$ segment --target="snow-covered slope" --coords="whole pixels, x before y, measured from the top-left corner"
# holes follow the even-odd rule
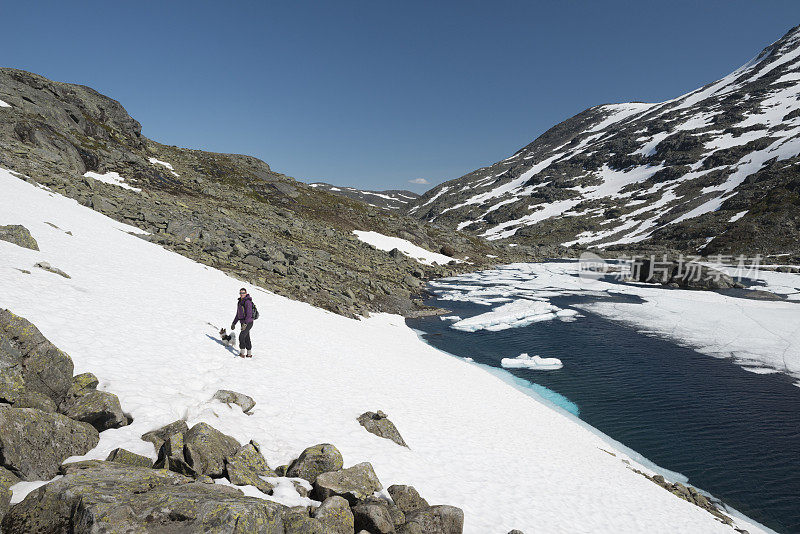
[[[728,251],[773,252],[798,251],[800,230],[800,29],[796,27],[752,60],[723,79],[669,101],[655,104],[635,103],[596,106],[552,128],[513,156],[432,189],[410,207],[410,212],[420,218],[472,231],[491,239],[509,238],[521,242],[596,245],[630,244],[645,241],[662,242],[685,250]]]
[[[406,190],[395,190],[377,191],[363,190],[350,187],[343,187],[336,186],[323,182],[317,182],[309,184],[312,188],[325,190],[338,195],[362,201],[370,205],[387,209],[396,210],[405,210],[410,202],[411,202],[420,196],[416,193]]]
[[[137,230],[0,170],[0,224],[24,224],[37,240],[41,251],[27,250],[0,240],[0,305],[34,322],[45,336],[72,356],[76,373],[91,371],[101,379],[100,388],[115,392],[133,419],[132,425],[102,432],[100,443],[87,457],[103,458],[118,445],[155,458],[152,445],[139,439],[140,434],[184,416],[190,424],[203,420],[240,440],[257,439],[272,467],[284,464],[311,443],[332,442],[342,451],[347,465],[370,460],[383,484],[411,483],[432,502],[453,504],[464,508],[467,533],[505,533],[515,527],[527,532],[694,532],[732,534],[733,529],[633,472],[622,460],[629,456],[570,417],[521,392],[479,368],[426,346],[399,316],[377,315],[360,322],[250,287],[262,315],[253,331],[255,357],[250,361],[236,358],[215,340],[217,327],[231,321],[240,281],[130,234]],[[359,413],[380,408],[389,414],[411,447],[407,449],[368,433],[355,421]],[[249,394],[258,402],[251,417],[209,399],[220,387]],[[47,261],[71,275],[69,279],[32,267],[38,261]]]

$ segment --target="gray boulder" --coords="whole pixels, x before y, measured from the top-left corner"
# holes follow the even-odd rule
[[[408,524],[416,524],[423,534],[462,534],[463,528],[464,515],[462,510],[456,507],[444,505],[437,505],[405,515]]]
[[[0,517],[6,513],[10,506],[10,500],[13,492],[9,488],[21,480],[11,472],[1,466],[0,467]]]
[[[118,448],[111,451],[106,460],[107,461],[121,463],[127,465],[139,467],[151,468],[153,465],[152,459],[134,453],[122,448]]]
[[[431,507],[426,500],[420,496],[416,489],[412,486],[402,485],[391,485],[387,490],[395,504],[405,513],[409,513],[424,509]]]
[[[272,493],[273,486],[259,477],[261,476],[276,477],[276,473],[270,469],[262,454],[258,450],[252,442],[241,447],[235,454],[225,460],[225,475],[232,484],[239,485],[250,485],[254,486],[264,493],[268,494]]]
[[[358,417],[358,421],[367,431],[385,439],[389,439],[402,446],[408,447],[406,443],[393,423],[389,420],[384,412],[379,410],[376,412],[366,412]]]
[[[324,500],[321,504],[311,515],[321,522],[327,534],[352,534],[354,531],[354,517],[347,500],[339,496],[333,496]]]
[[[72,277],[62,270],[56,267],[53,267],[50,263],[45,261],[35,263],[34,266],[35,267],[69,279]]]
[[[382,486],[377,477],[370,463],[364,462],[349,468],[337,471],[320,473],[313,484],[312,498],[321,501],[333,496],[341,496],[353,504],[368,497],[381,490]]]
[[[80,397],[87,394],[96,389],[99,383],[98,378],[93,374],[88,372],[73,376],[67,393],[67,397]]]
[[[3,388],[14,390],[14,383],[19,387],[18,378],[21,374],[24,389],[37,392],[50,397],[57,405],[61,402],[69,388],[72,380],[73,364],[69,356],[50,343],[32,323],[6,310],[0,310],[0,360],[6,368],[15,367],[19,374],[10,379],[11,385],[6,384]]]
[[[0,404],[0,456],[5,467],[24,480],[47,480],[58,474],[60,464],[69,456],[82,455],[97,445],[99,438],[97,430],[89,424],[73,420],[61,414],[49,413],[30,408],[17,408]]]
[[[395,525],[393,521],[386,502],[378,499],[370,499],[370,500],[359,503],[352,507],[352,511],[354,518],[355,531],[365,530],[373,534],[393,534],[396,532]]]
[[[46,412],[57,413],[57,407],[51,398],[43,394],[35,391],[24,391],[17,399],[14,403],[14,407],[21,408],[33,408]]]
[[[8,344],[7,340],[0,339],[0,402],[15,403],[25,391],[24,378],[21,369],[21,365],[9,358],[4,358],[3,343]]]
[[[287,534],[329,534],[321,522],[316,519],[309,516],[306,510],[293,509],[284,513],[283,519],[285,532]]]
[[[285,507],[272,502],[245,496],[237,489],[213,484],[205,484],[169,471],[147,469],[108,462],[103,465],[73,472],[32,492],[20,503],[12,507],[2,520],[3,532],[36,532],[85,534],[99,532],[148,532],[179,533],[210,532],[238,534],[285,534],[282,517]]]
[[[40,250],[36,241],[32,236],[27,228],[21,225],[8,225],[4,226],[0,226],[0,240],[7,241],[22,247],[38,251]]]
[[[121,407],[118,397],[110,392],[91,390],[90,392],[80,397],[69,399],[62,407],[62,413],[73,419],[89,423],[100,431],[112,428],[118,428],[128,424],[128,420]]]
[[[247,413],[255,406],[256,402],[250,396],[230,390],[219,390],[214,394],[213,398],[227,404],[235,404],[241,407],[243,412]]]
[[[156,451],[159,451],[165,440],[172,435],[177,434],[183,434],[188,431],[188,426],[184,420],[178,420],[159,428],[141,435],[141,440],[152,442]]]
[[[187,462],[198,474],[202,474],[217,478],[223,477],[225,472],[225,459],[232,456],[241,448],[241,444],[235,439],[226,435],[207,424],[202,422],[195,425],[184,434],[184,452]]]
[[[185,450],[184,434],[176,433],[166,438],[159,449],[158,457],[153,467],[156,469],[164,469],[188,476],[195,476],[198,474],[187,461],[184,454]]]
[[[295,477],[302,478],[313,484],[313,483],[320,474],[327,472],[340,470],[343,466],[343,459],[341,454],[336,447],[331,444],[318,444],[304,450],[297,459],[290,464],[286,472],[286,477]]]

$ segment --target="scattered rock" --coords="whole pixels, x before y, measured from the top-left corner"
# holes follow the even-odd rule
[[[164,469],[188,476],[197,476],[197,472],[187,461],[184,454],[185,450],[184,434],[179,433],[175,433],[164,440],[159,450],[158,457],[153,467],[157,469]]]
[[[9,488],[21,480],[18,477],[8,470],[0,466],[0,518],[6,513],[10,506],[10,500],[12,496],[12,492]],[[352,533],[352,527],[350,531]]]
[[[241,445],[237,440],[220,432],[206,423],[201,422],[195,425],[184,434],[186,462],[199,474],[209,475],[213,478],[220,478],[224,476],[225,470],[225,459],[233,455],[240,449]]]
[[[119,448],[112,450],[105,461],[115,462],[137,467],[143,467],[150,468],[154,465],[151,459],[141,455],[136,454],[122,448]]]
[[[333,496],[340,496],[354,504],[372,495],[377,491],[381,490],[382,486],[377,477],[370,463],[364,462],[349,468],[336,471],[321,473],[316,477],[311,494],[313,499],[321,501]]]
[[[408,447],[404,440],[395,426],[387,417],[384,412],[379,410],[376,412],[366,412],[358,417],[358,421],[367,431],[385,439],[389,439],[402,446]]]
[[[229,404],[235,404],[241,407],[243,412],[248,413],[254,407],[256,403],[250,396],[230,390],[218,390],[213,397],[221,402]]]
[[[159,451],[162,445],[167,438],[174,434],[183,434],[188,431],[188,426],[184,420],[178,420],[172,423],[171,423],[152,431],[147,432],[141,436],[141,440],[152,442],[156,451]]]
[[[64,397],[70,386],[72,380],[73,364],[69,356],[50,343],[32,323],[6,310],[0,310],[0,360],[4,377],[0,381],[0,391],[21,393],[20,386],[29,391],[37,392],[47,396],[58,405]],[[16,368],[10,377],[6,377],[6,368]],[[21,375],[23,384],[18,383]]]
[[[321,522],[316,519],[309,516],[307,510],[293,509],[284,514],[283,518],[284,526],[286,534],[329,534]]]
[[[431,507],[426,500],[420,496],[416,489],[412,486],[402,485],[391,485],[387,490],[395,504],[405,513],[409,513],[424,509]]]
[[[52,266],[47,261],[42,261],[35,264],[34,267],[59,275],[65,278],[70,278],[72,277],[60,269]]]
[[[422,533],[427,534],[462,534],[463,530],[464,515],[462,510],[456,507],[444,505],[439,505],[420,510],[406,515],[407,523],[418,525]]]
[[[88,372],[73,377],[67,395],[69,397],[79,397],[87,394],[96,389],[99,384],[97,377],[93,374]]]
[[[99,438],[97,430],[87,423],[72,420],[61,414],[45,412],[30,408],[17,408],[0,404],[0,448],[3,465],[24,480],[47,480],[56,475],[62,462],[70,456],[83,455],[98,444]]]
[[[393,534],[396,532],[394,523],[388,509],[387,503],[378,499],[372,499],[368,501],[361,502],[352,507],[352,511],[354,518],[355,531],[365,530],[374,534]]]
[[[278,476],[269,467],[263,456],[251,442],[243,446],[233,455],[225,460],[225,475],[232,484],[239,485],[250,485],[254,486],[265,494],[272,494],[273,486],[259,477],[264,476],[273,477]]]
[[[32,236],[27,228],[21,225],[8,225],[6,226],[0,226],[0,240],[6,241],[31,250],[40,251],[36,241]]]
[[[123,412],[117,396],[104,391],[92,390],[80,397],[69,399],[61,409],[64,414],[73,419],[89,423],[100,431],[112,428],[118,428],[128,424],[127,416]]]
[[[354,517],[347,500],[339,496],[333,496],[324,500],[318,508],[313,512],[312,516],[322,523],[326,533],[331,534],[352,534],[354,531]]]
[[[235,488],[213,484],[205,484],[172,472],[128,466],[107,461],[101,466],[75,471],[32,492],[20,503],[12,507],[2,520],[3,532],[69,532],[75,534],[87,534],[91,532],[214,532],[274,534],[284,534],[283,515],[285,507],[273,502],[245,496]]]
[[[303,451],[298,458],[291,463],[287,469],[286,476],[291,477],[303,478],[313,484],[317,477],[321,474],[327,472],[340,470],[343,466],[343,459],[341,454],[336,447],[331,444],[320,444],[308,448]]]
[[[32,408],[46,412],[55,413],[57,412],[57,408],[54,402],[47,396],[37,392],[31,391],[24,391],[19,397],[16,402],[13,403],[15,408]]]

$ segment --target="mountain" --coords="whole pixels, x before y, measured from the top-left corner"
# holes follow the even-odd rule
[[[317,182],[309,184],[311,187],[327,191],[342,196],[362,201],[372,206],[387,209],[402,210],[406,209],[410,202],[420,197],[420,195],[411,191],[405,190],[389,190],[381,191],[361,190],[350,187],[335,186],[324,182]]]
[[[800,40],[800,27],[796,27],[727,77],[667,102],[611,104],[593,107],[553,127],[506,159],[440,185],[421,196],[408,210],[417,218],[468,231],[489,239],[528,244],[557,244],[607,248],[664,247],[707,254],[728,253],[800,254]]]
[[[214,153],[162,144],[142,136],[140,123],[131,117],[120,103],[84,86],[55,82],[38,75],[16,69],[0,68],[0,167],[113,218],[147,232],[143,238],[272,291],[349,316],[363,315],[370,311],[388,311],[409,314],[423,310],[412,298],[422,290],[424,280],[519,258],[522,251],[506,248],[435,224],[423,223],[410,217],[312,187],[271,169],[267,163],[250,156]],[[437,253],[444,251],[455,260],[452,265],[424,264],[401,253],[391,254],[359,239],[354,231],[373,232],[410,242],[407,251],[415,246]]]

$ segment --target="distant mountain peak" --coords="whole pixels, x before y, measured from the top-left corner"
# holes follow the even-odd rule
[[[603,247],[645,244],[705,252],[731,251],[768,252],[795,250],[800,246],[800,108],[800,27],[794,28],[751,60],[724,78],[665,102],[608,104],[595,106],[551,128],[527,146],[502,161],[437,186],[418,199],[408,210],[414,216],[474,232],[489,239],[502,239],[529,244],[555,244]]]

